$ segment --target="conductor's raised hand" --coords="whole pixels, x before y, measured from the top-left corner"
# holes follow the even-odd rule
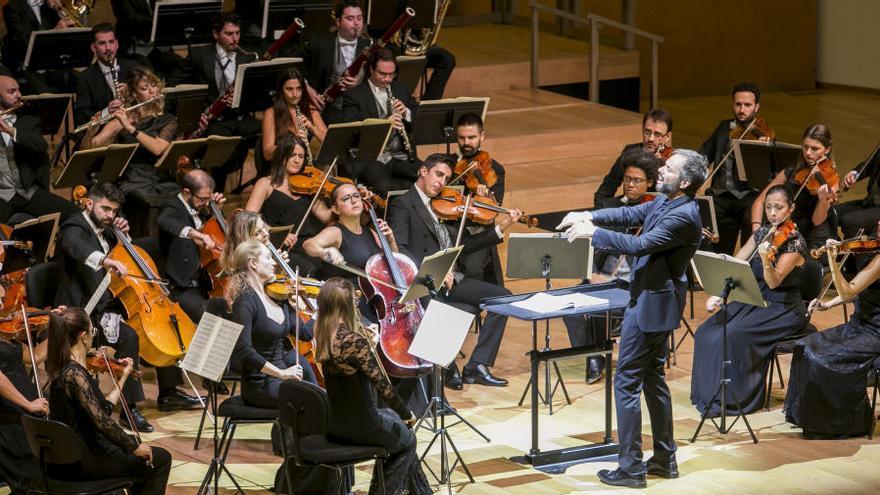
[[[720,307],[722,300],[719,296],[709,296],[706,301],[706,310],[711,313],[718,309]]]
[[[587,221],[575,223],[566,230],[564,234],[567,238],[569,242],[573,242],[577,239],[582,238],[588,238],[593,236],[597,228],[591,221],[587,220]]]
[[[583,211],[581,212],[571,212],[566,215],[563,219],[561,223],[556,227],[556,230],[562,230],[575,224],[579,222],[592,221],[592,216],[591,212],[587,211]]]

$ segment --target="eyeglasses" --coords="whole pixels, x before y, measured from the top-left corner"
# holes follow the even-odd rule
[[[646,179],[624,176],[622,182],[625,184],[631,184],[637,186],[638,186],[646,182]]]
[[[356,202],[361,201],[362,197],[360,193],[351,193],[341,197],[340,200],[343,202],[349,202],[353,200]]]
[[[663,133],[661,133],[657,131],[652,131],[648,129],[643,129],[643,136],[646,138],[650,138],[652,137],[656,139],[662,138],[668,134],[668,131]]]
[[[193,198],[198,200],[201,202],[208,202],[211,200],[211,196],[201,196],[193,194]]]

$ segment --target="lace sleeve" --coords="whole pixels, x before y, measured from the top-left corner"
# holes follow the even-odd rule
[[[125,452],[133,452],[138,445],[134,437],[127,434],[110,416],[113,407],[100,393],[81,366],[69,366],[63,376],[65,394],[70,399],[75,400],[88,415],[96,429]]]
[[[396,392],[380,366],[375,355],[370,349],[371,345],[366,338],[351,330],[340,328],[338,333],[341,337],[339,350],[340,354],[348,365],[365,374],[372,383],[384,402],[388,405],[404,420],[409,418],[411,413]]]
[[[785,243],[780,250],[780,253],[798,253],[805,256],[808,250],[806,241],[800,233],[797,233],[797,235],[790,238]]]

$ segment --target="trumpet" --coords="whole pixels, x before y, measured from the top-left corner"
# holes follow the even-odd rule
[[[416,156],[411,144],[407,131],[406,131],[405,127],[397,130],[403,142],[403,145],[409,162],[411,163],[415,162]],[[390,84],[385,86],[387,97],[388,116],[390,116],[395,112],[394,107],[394,103],[398,100],[392,95]]]
[[[92,129],[94,127],[103,125],[109,122],[115,118],[115,114],[111,114],[96,120],[92,120],[76,128],[73,132],[75,134]],[[164,99],[165,95],[161,94],[144,101],[123,109],[126,112],[130,112],[159,100]]]

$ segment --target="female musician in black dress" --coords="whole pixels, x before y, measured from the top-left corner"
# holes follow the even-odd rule
[[[416,437],[410,429],[417,419],[395,392],[375,352],[375,337],[361,324],[354,302],[355,294],[353,285],[345,279],[334,277],[325,282],[318,296],[318,303],[321,312],[316,327],[318,358],[324,371],[328,396],[333,413],[330,418],[328,437],[347,444],[379,445],[387,449],[390,455],[383,463],[385,489],[387,493],[416,495],[432,493],[416,453]],[[379,494],[379,484],[374,471],[369,494]],[[380,409],[377,404],[377,394],[389,408]]]
[[[843,277],[837,257],[838,241],[828,240],[826,249],[829,266],[838,295],[826,302],[816,299],[810,303],[810,310],[827,310],[840,304],[856,299],[856,310],[847,323],[811,335],[798,341],[794,349],[790,380],[785,403],[786,420],[801,427],[805,438],[842,438],[866,434],[873,425],[869,400],[866,394],[867,378],[873,362],[880,357],[880,256],[876,256],[849,282]]]
[[[129,477],[135,479],[134,494],[164,494],[171,465],[171,455],[163,448],[149,446],[128,435],[110,415],[119,397],[118,393],[132,369],[131,358],[125,358],[126,366],[117,387],[105,397],[101,392],[96,381],[85,368],[86,354],[91,347],[95,331],[88,315],[82,308],[69,307],[50,316],[48,353],[46,363],[46,370],[50,379],[50,418],[69,425],[82,441],[83,458],[76,466],[59,465],[53,467],[52,477],[72,480],[95,479],[114,477]]]
[[[276,151],[282,138],[287,135],[296,135],[303,143],[310,144],[313,137],[320,145],[326,135],[327,129],[319,111],[310,102],[309,98],[304,98],[306,85],[302,74],[295,68],[284,73],[279,77],[275,92],[275,97],[272,107],[264,111],[262,125],[262,149],[264,158],[269,161],[273,160]]]
[[[777,247],[774,261],[771,244],[774,236],[770,228],[783,228],[795,210],[792,193],[786,185],[777,185],[770,188],[764,200],[764,210],[770,223],[759,228],[740,250],[735,257],[747,261],[757,247],[757,254],[749,261],[768,306],[763,308],[732,301],[728,306],[727,327],[729,358],[733,364],[728,368],[731,381],[727,399],[729,415],[737,413],[732,394],[736,395],[744,412],[748,413],[763,407],[765,392],[765,379],[772,349],[780,339],[797,332],[807,324],[806,310],[799,288],[803,281],[804,254],[806,247],[804,239],[795,231]],[[720,378],[722,351],[722,316],[719,312],[707,319],[696,331],[691,389],[691,401],[701,413],[707,406],[711,407],[710,417],[720,415],[719,401],[709,404]],[[713,295],[706,302],[707,311],[719,309],[721,299]]]

